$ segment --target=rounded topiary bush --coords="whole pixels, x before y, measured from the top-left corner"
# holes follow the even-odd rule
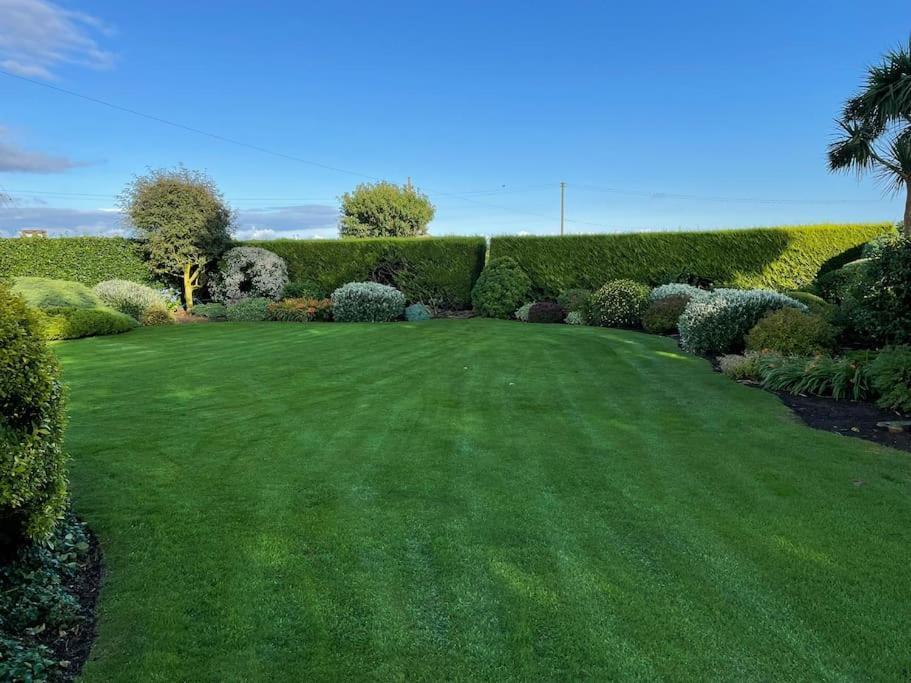
[[[649,302],[643,314],[642,325],[645,331],[654,334],[673,334],[677,332],[679,318],[691,299],[689,295],[677,294],[657,298]]]
[[[682,348],[693,353],[723,353],[742,350],[746,335],[765,314],[788,306],[806,312],[806,306],[785,295],[765,290],[748,290],[718,289],[702,296],[691,299],[678,320]]]
[[[672,297],[684,297],[688,300],[694,297],[702,296],[707,293],[706,290],[701,289],[692,285],[684,283],[670,283],[655,287],[649,294],[649,301],[651,302]]]
[[[106,305],[137,320],[141,320],[147,310],[153,307],[166,307],[166,301],[159,291],[131,281],[114,279],[98,283],[93,289],[94,294]]]
[[[251,298],[264,298],[275,300],[280,298],[288,282],[287,264],[280,256],[268,250],[256,247],[236,247],[226,251],[219,264],[219,269],[208,286],[213,300],[228,304]]]
[[[823,298],[812,293],[798,290],[786,291],[786,295],[807,306],[809,312],[828,318],[832,318],[835,313],[836,307],[823,299]]]
[[[334,319],[340,322],[388,322],[402,317],[405,306],[405,295],[393,287],[373,282],[352,282],[344,285],[333,292],[331,297]]]
[[[832,351],[836,342],[836,330],[826,319],[819,315],[803,312],[794,308],[784,308],[767,314],[750,330],[745,339],[745,346],[748,351],[769,351],[785,355],[812,355]]]
[[[162,326],[174,324],[176,321],[174,316],[164,303],[160,303],[149,306],[141,315],[140,322],[143,326]]]
[[[566,315],[566,311],[560,304],[552,302],[538,302],[531,305],[528,312],[528,323],[562,323]]]
[[[135,319],[128,315],[107,307],[91,308],[56,307],[44,310],[45,317],[43,323],[44,333],[47,339],[74,339],[87,337],[120,334],[135,329],[139,324]]]
[[[428,307],[422,303],[415,303],[405,308],[405,317],[407,321],[412,322],[426,321],[433,317],[432,313]]]
[[[499,257],[491,260],[482,271],[472,291],[472,303],[476,312],[482,316],[507,319],[524,303],[530,298],[532,286],[531,280],[515,259],[508,257]]]
[[[0,548],[5,552],[24,540],[45,538],[51,533],[58,518],[63,514],[67,498],[67,484],[64,452],[62,446],[64,419],[64,408],[58,367],[42,336],[41,325],[37,315],[4,285],[0,284]]]
[[[268,320],[268,306],[272,303],[271,299],[260,297],[255,297],[241,300],[226,306],[225,314],[225,318],[230,321],[239,322],[256,322]]]
[[[650,291],[648,287],[632,280],[622,279],[609,282],[593,294],[590,305],[590,316],[593,324],[609,327],[628,328],[638,328],[641,324],[641,318],[647,302]]]

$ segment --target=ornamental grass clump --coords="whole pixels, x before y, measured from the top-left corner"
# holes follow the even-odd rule
[[[331,296],[334,319],[339,322],[387,322],[402,318],[405,306],[405,295],[393,287],[373,282],[351,282],[336,289]]]
[[[879,353],[869,366],[869,372],[872,385],[879,397],[878,403],[881,407],[911,414],[911,346],[902,346],[888,347]]]
[[[213,299],[226,304],[250,298],[264,298],[275,300],[280,298],[288,282],[288,275],[286,263],[280,256],[268,250],[257,247],[235,247],[225,253],[219,265],[219,271],[214,275],[209,287]]]
[[[113,279],[98,283],[93,289],[94,294],[106,305],[137,320],[142,320],[147,310],[153,307],[167,307],[167,303],[161,292],[150,287],[126,280]]]
[[[870,398],[873,393],[870,380],[870,363],[866,356],[846,356],[835,358],[829,356],[803,357],[786,357],[769,354],[761,354],[756,357],[757,373],[765,388],[777,391],[784,391],[794,394],[810,394],[838,399],[847,398],[854,400],[864,400]]]
[[[268,318],[274,321],[298,322],[329,321],[332,316],[332,307],[330,299],[302,298],[290,298],[277,302],[270,303],[267,308]]]
[[[779,293],[763,290],[748,290],[718,289],[704,295],[691,299],[678,320],[681,344],[685,350],[696,354],[713,353],[718,354],[741,350],[744,345],[744,337],[766,313],[790,306],[806,313],[807,306]]]
[[[631,280],[621,279],[609,282],[593,294],[591,301],[590,317],[593,324],[609,327],[636,329],[641,326],[642,314],[645,308],[650,290],[647,286]]]

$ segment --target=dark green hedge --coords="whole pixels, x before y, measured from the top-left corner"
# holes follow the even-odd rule
[[[491,240],[490,258],[511,256],[521,264],[541,294],[552,296],[568,288],[596,289],[609,280],[627,278],[654,285],[689,277],[711,280],[716,286],[724,285],[743,288],[758,287],[781,290],[794,289],[808,284],[826,260],[892,230],[891,223],[870,225],[818,225],[701,232],[608,234],[555,237],[496,237]]]
[[[435,238],[379,238],[367,239],[250,241],[242,244],[269,249],[286,260],[291,281],[311,280],[327,293],[348,282],[370,280],[391,284],[402,290],[410,301],[422,301],[450,308],[464,308],[470,306],[471,290],[484,264],[486,246],[483,237],[439,237]]]
[[[0,238],[0,275],[12,277],[31,276],[75,281],[91,286],[108,279],[123,279],[143,283],[149,283],[150,274],[135,243],[123,238],[100,237],[34,238]]]

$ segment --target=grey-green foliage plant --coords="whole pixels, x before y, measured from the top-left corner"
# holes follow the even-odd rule
[[[209,289],[213,299],[224,304],[236,302],[248,298],[268,298],[274,300],[280,299],[288,282],[287,266],[283,258],[264,248],[243,246],[230,249],[224,254],[219,264],[219,270],[212,278]]]
[[[395,288],[374,282],[353,282],[344,285],[333,292],[331,296],[333,316],[337,322],[390,322],[403,316],[405,305],[405,295]]]
[[[200,279],[207,265],[215,260],[228,248],[233,230],[233,214],[212,180],[205,174],[179,167],[175,169],[152,170],[147,175],[135,177],[124,190],[119,199],[119,205],[140,240],[151,270],[163,276],[179,279],[182,284],[185,302],[188,309],[192,308],[196,289],[200,286]]]
[[[409,237],[426,235],[428,225],[435,215],[435,208],[426,195],[410,185],[400,186],[385,180],[374,184],[361,184],[352,191],[341,196],[341,216],[339,226],[340,236],[344,238],[387,237]]]
[[[904,237],[911,239],[911,128],[911,39],[906,43],[887,53],[879,64],[869,67],[865,83],[860,92],[846,102],[838,123],[840,134],[837,140],[829,146],[828,155],[829,168],[834,171],[851,170],[861,173],[872,170],[894,192],[904,189],[906,194],[903,225]]]
[[[409,305],[405,310],[405,317],[408,322],[416,322],[425,321],[431,319],[433,315],[430,309],[424,304],[419,302]]]
[[[114,279],[98,283],[93,289],[94,294],[106,305],[137,320],[141,319],[148,309],[155,306],[168,306],[160,291],[147,286],[126,280]]]
[[[766,313],[790,306],[806,313],[807,306],[780,293],[763,290],[738,290],[721,288],[690,300],[677,322],[683,348],[692,353],[724,353],[742,350],[745,336]]]

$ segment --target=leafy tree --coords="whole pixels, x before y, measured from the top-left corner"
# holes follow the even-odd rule
[[[340,237],[394,237],[421,236],[427,234],[427,226],[434,216],[435,208],[426,195],[417,190],[410,185],[400,186],[390,182],[383,181],[375,184],[360,184],[353,192],[342,195],[341,200],[342,216],[340,220]]]
[[[880,64],[869,68],[864,86],[858,94],[847,101],[838,124],[841,130],[839,138],[829,147],[828,158],[830,171],[853,170],[859,173],[872,169],[895,193],[904,188],[906,193],[903,227],[906,238],[911,236],[911,38],[907,44],[887,53]]]
[[[119,200],[120,205],[143,245],[151,269],[155,272],[180,279],[183,287],[185,303],[188,310],[193,308],[193,293],[199,286],[200,276],[208,263],[216,259],[228,248],[233,230],[233,214],[212,180],[205,174],[180,167],[174,169],[159,169],[137,177],[127,185]]]

